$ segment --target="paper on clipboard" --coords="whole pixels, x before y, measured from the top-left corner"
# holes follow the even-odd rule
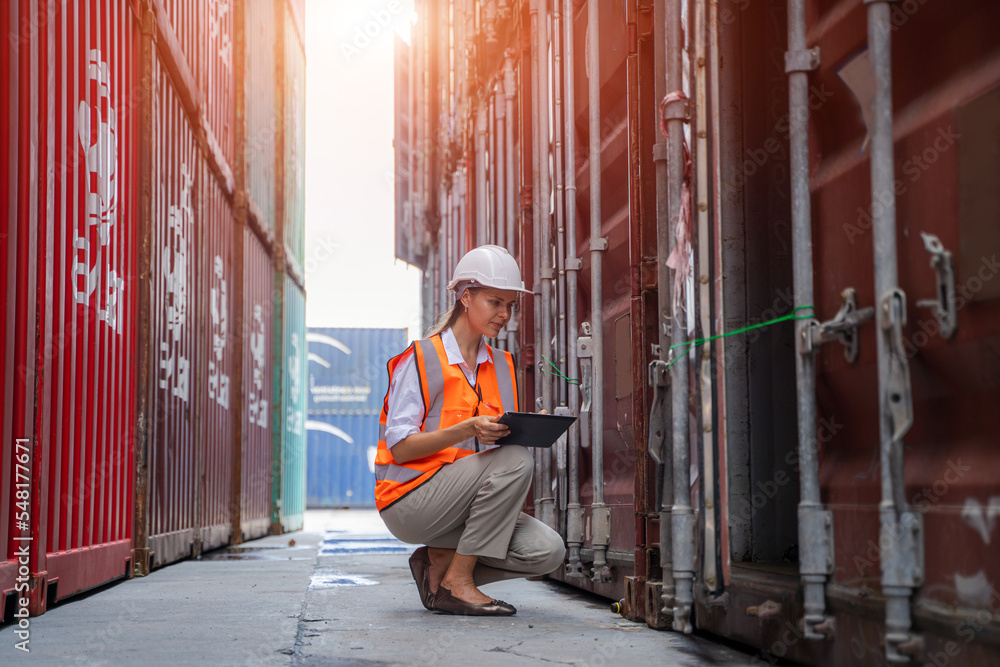
[[[516,445],[545,448],[551,447],[568,428],[578,419],[571,416],[513,412],[507,412],[498,419],[498,423],[502,423],[508,426],[511,433],[496,441],[496,445]]]

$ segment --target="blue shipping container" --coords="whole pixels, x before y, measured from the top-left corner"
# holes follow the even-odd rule
[[[306,424],[307,430],[306,501],[309,508],[352,507],[374,507],[374,464],[378,438],[379,414],[355,415],[328,415],[310,415]]]
[[[388,387],[387,361],[407,346],[407,331],[403,329],[310,328],[307,333],[308,353],[308,389],[306,502],[308,507],[374,507],[374,461],[378,438],[378,422],[383,400]]]
[[[407,329],[310,328],[307,335],[309,367],[308,414],[378,414],[387,389],[387,378],[386,364],[389,359],[403,350],[407,344]]]

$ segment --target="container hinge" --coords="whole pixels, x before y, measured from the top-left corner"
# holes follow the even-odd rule
[[[925,248],[931,255],[930,265],[935,270],[937,281],[937,298],[920,300],[915,304],[919,307],[929,307],[939,323],[941,335],[946,339],[954,338],[957,328],[954,265],[952,253],[946,250],[936,235],[921,232]]]
[[[600,237],[591,240],[590,247],[590,251],[606,251],[608,248],[608,241],[606,237]]]
[[[649,453],[657,465],[662,465],[665,456],[664,451],[667,435],[668,426],[672,423],[669,412],[671,405],[671,396],[668,390],[670,384],[669,363],[659,360],[655,360],[649,364],[649,383],[653,388],[653,396],[649,419],[648,448]]]
[[[580,365],[581,385],[580,383],[581,401],[579,413],[580,437],[580,447],[589,448],[591,439],[590,434],[590,418],[592,399],[593,371],[592,372],[593,341],[591,335],[591,327],[589,322],[582,322],[581,326],[585,334],[577,339],[577,355]]]
[[[800,354],[812,354],[821,344],[837,340],[844,346],[844,354],[847,361],[852,364],[857,360],[859,351],[858,327],[874,318],[874,307],[858,309],[855,288],[849,287],[842,291],[841,296],[842,301],[841,306],[834,318],[822,323],[810,319],[802,330]]]
[[[582,268],[582,258],[578,257],[571,257],[565,259],[565,266],[566,270],[571,271],[580,271]]]
[[[820,64],[820,49],[817,47],[811,49],[791,51],[785,52],[785,70],[786,74],[790,74],[794,72],[805,72],[812,71],[818,68]]]

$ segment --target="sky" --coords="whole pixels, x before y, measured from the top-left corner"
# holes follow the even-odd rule
[[[306,36],[306,158],[305,195],[307,322],[308,327],[352,327],[409,328],[409,339],[419,336],[420,271],[394,258],[393,127],[393,31],[407,37],[413,6],[412,0],[307,0],[305,14]]]

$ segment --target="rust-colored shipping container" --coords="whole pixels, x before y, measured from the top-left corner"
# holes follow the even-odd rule
[[[397,174],[397,255],[426,258],[432,298],[425,300],[425,324],[447,308],[449,274],[464,249],[497,242],[514,252],[532,291],[506,344],[516,351],[525,404],[579,415],[579,430],[550,451],[538,453],[531,510],[565,537],[569,562],[552,577],[625,603],[624,615],[656,627],[706,631],[755,647],[760,663],[787,659],[809,664],[992,664],[1000,660],[996,542],[1000,376],[1000,207],[1000,43],[993,36],[998,6],[989,3],[867,2],[625,0],[619,3],[527,0],[468,16],[452,2],[422,2],[410,48],[397,43]],[[450,137],[447,156],[436,152],[442,134]],[[461,43],[468,60],[447,49]]]
[[[273,291],[274,271],[272,259],[254,232],[248,229],[244,236],[244,248],[243,321],[239,323],[241,329],[243,377],[242,436],[241,521],[242,540],[247,540],[267,534],[271,526],[272,478],[272,452],[271,409],[273,378],[273,322],[275,299]]]
[[[278,4],[271,0],[262,1],[244,2],[243,10],[244,20],[245,59],[242,64],[243,86],[245,98],[245,144],[240,158],[245,169],[244,181],[248,197],[248,209],[254,224],[270,242],[274,234],[275,224],[276,137],[278,131],[276,97],[276,41],[280,28],[276,18],[281,15],[277,10]]]
[[[238,408],[238,393],[232,381],[236,364],[240,362],[234,336],[236,324],[233,317],[234,280],[233,251],[234,218],[223,190],[212,172],[204,167],[201,172],[202,212],[203,218],[199,278],[202,356],[208,361],[201,371],[203,376],[201,396],[200,435],[198,482],[200,544],[198,549],[205,551],[230,543],[234,505],[232,482],[233,415]]]
[[[207,377],[203,377],[204,349],[199,343],[201,322],[208,314],[199,308],[198,256],[201,252],[198,184],[202,161],[188,117],[168,73],[157,58],[153,63],[152,171],[153,179],[150,280],[152,352],[152,392],[149,459],[149,542],[153,567],[159,566],[192,554],[196,521],[196,462],[199,433],[197,424],[198,402]]]
[[[3,498],[0,536],[8,558],[26,551],[22,581],[29,589],[15,592],[29,599],[31,614],[43,613],[49,603],[131,573],[133,383],[135,236],[135,124],[131,92],[135,74],[132,68],[136,23],[127,2],[62,4],[28,2],[4,7],[5,33],[12,38],[4,57],[5,84],[17,103],[4,110],[7,122],[5,178],[8,205],[5,240],[7,322],[5,326]],[[0,589],[9,594],[14,572],[11,559],[0,570]],[[18,492],[31,491],[27,504]]]
[[[234,21],[233,2],[213,0],[160,0],[159,4],[172,33],[167,39],[175,40],[187,69],[186,74],[193,77],[191,83],[205,121],[206,143],[210,154],[217,153],[228,170],[234,159],[235,138],[234,53]],[[251,5],[258,0],[250,0]]]

